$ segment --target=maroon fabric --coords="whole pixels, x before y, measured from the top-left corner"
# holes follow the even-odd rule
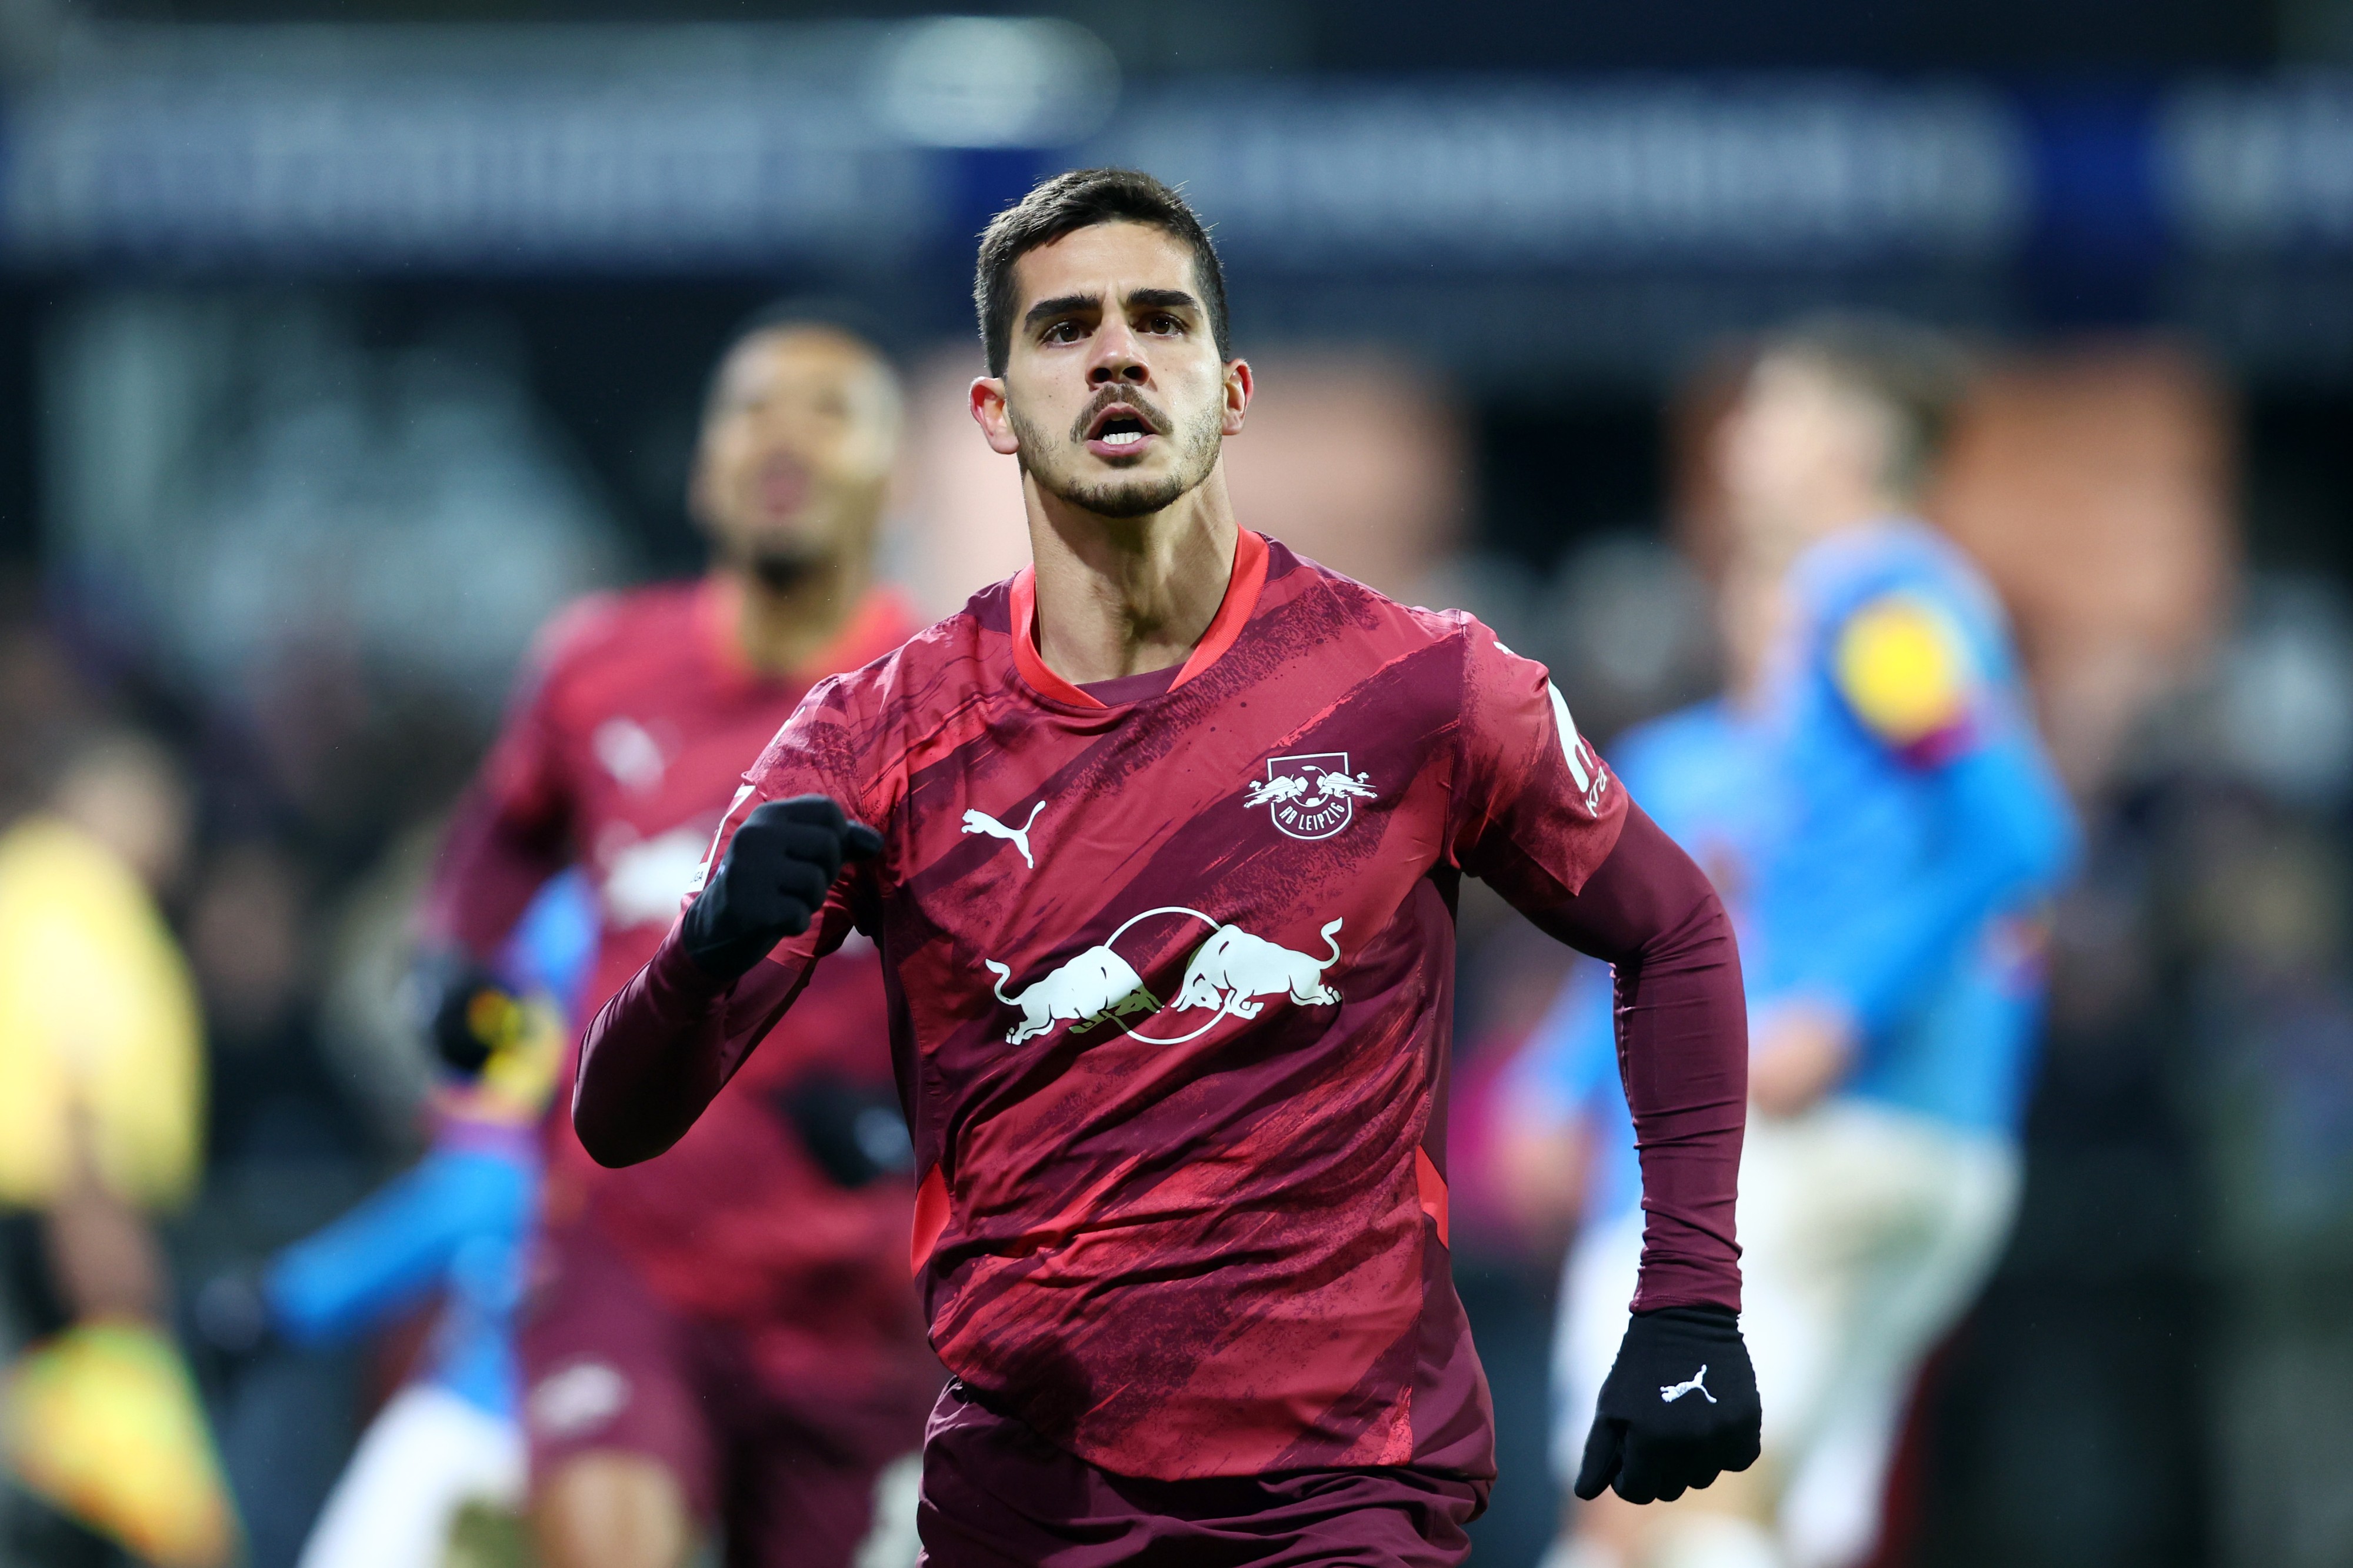
[[[1172,665],[1164,668],[1124,677],[1082,684],[1079,689],[1106,706],[1117,706],[1137,702],[1164,695],[1173,687],[1180,667]]]
[[[883,832],[885,853],[845,879],[814,926],[723,990],[669,943],[593,1025],[575,1098],[581,1136],[602,1159],[642,1159],[677,1140],[854,925],[881,942],[892,986],[893,1049],[924,1182],[913,1246],[935,1347],[971,1387],[1068,1452],[1118,1474],[1170,1479],[1336,1467],[1407,1465],[1472,1478],[1493,1474],[1488,1394],[1446,1268],[1445,1098],[1453,996],[1453,894],[1467,870],[1558,931],[1613,950],[1629,929],[1563,912],[1611,853],[1627,814],[1623,791],[1579,736],[1545,674],[1466,616],[1410,610],[1269,545],[1264,579],[1226,648],[1152,703],[1111,710],[1050,695],[1007,584],[858,675],[819,687],[746,777],[762,799],[822,792]],[[1662,923],[1633,931],[1640,1013],[1683,1018],[1673,988],[1687,966],[1735,977],[1677,880],[1647,908]],[[1708,1135],[1680,1122],[1664,1138],[1730,1138],[1734,1158],[1701,1161],[1724,1191],[1682,1194],[1702,1218],[1662,1259],[1701,1258],[1728,1298],[1737,1269],[1728,1234],[1708,1228],[1736,1165],[1738,1123]],[[1661,1084],[1693,1066],[1719,1080],[1743,1049],[1736,1005],[1683,1062],[1657,1064]],[[1637,1052],[1684,1037],[1643,1022],[1629,1038]],[[1643,1112],[1683,1103],[1642,1090]]]
[[[649,1291],[639,1275],[592,1229],[573,1226],[544,1237],[519,1340],[533,1475],[543,1479],[569,1458],[594,1451],[622,1451],[652,1460],[674,1476],[699,1518],[721,1527],[730,1568],[847,1568],[870,1529],[876,1478],[883,1467],[918,1447],[940,1374],[900,1387],[824,1390],[776,1384],[743,1332],[671,1311]]]
[[[597,889],[602,930],[586,1001],[593,1010],[647,961],[673,920],[751,756],[755,756],[818,676],[866,661],[905,637],[909,618],[892,596],[874,595],[804,675],[770,679],[749,668],[734,647],[727,603],[719,585],[708,581],[595,597],[562,615],[541,638],[529,679],[449,835],[426,908],[428,930],[486,954],[504,937],[523,903],[550,871],[576,859]],[[847,1193],[828,1178],[792,1125],[785,1102],[795,1087],[820,1075],[860,1089],[891,1088],[885,992],[872,945],[859,942],[814,979],[791,1040],[777,1042],[664,1162],[621,1173],[588,1161],[565,1115],[550,1117],[545,1208],[554,1224],[596,1226],[670,1309],[734,1325],[771,1378],[842,1390],[901,1381],[934,1365],[903,1265],[913,1183],[889,1178]]]
[[[1012,1416],[987,1410],[954,1382],[941,1394],[926,1435],[920,1521],[926,1568],[1451,1568],[1470,1555],[1464,1527],[1485,1509],[1489,1482],[1407,1468],[1319,1469],[1256,1476],[1160,1481],[1113,1475],[1060,1451]]]
[[[1734,1209],[1746,1101],[1746,1008],[1739,959],[1729,917],[1706,877],[1680,847],[1634,805],[1612,853],[1576,898],[1531,914],[1548,933],[1614,966],[1620,1068],[1641,1162],[1646,1217],[1642,1262],[1633,1310],[1706,1303],[1740,1310]]]

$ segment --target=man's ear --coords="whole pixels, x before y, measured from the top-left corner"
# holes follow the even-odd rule
[[[1254,374],[1247,362],[1237,358],[1227,363],[1224,369],[1224,408],[1222,433],[1229,437],[1240,434],[1243,428],[1248,406],[1254,394]]]
[[[993,451],[1004,456],[1016,456],[1020,447],[1008,410],[1004,380],[999,377],[983,377],[974,380],[969,390],[969,405],[972,416]]]

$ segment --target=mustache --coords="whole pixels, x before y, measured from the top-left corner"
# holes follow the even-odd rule
[[[1074,422],[1071,431],[1073,442],[1084,442],[1088,429],[1105,408],[1118,405],[1133,409],[1155,435],[1168,435],[1172,427],[1170,417],[1141,393],[1132,388],[1107,387],[1096,395]]]

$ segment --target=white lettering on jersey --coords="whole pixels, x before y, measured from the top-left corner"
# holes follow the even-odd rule
[[[1556,684],[1547,680],[1547,689],[1556,722],[1560,745],[1571,777],[1583,797],[1589,813],[1598,816],[1608,783],[1607,775],[1600,771],[1597,757],[1588,768],[1589,749],[1577,731],[1568,707]]]
[[[1009,827],[997,818],[976,809],[968,809],[963,814],[961,832],[965,835],[983,835],[1012,842],[1029,868],[1035,869],[1035,863],[1029,835],[1045,804],[1042,800],[1034,805],[1028,819],[1019,829]]]
[[[667,764],[659,744],[644,726],[627,717],[614,717],[600,724],[591,736],[591,747],[601,764],[624,787],[637,793],[649,793],[660,784]]]
[[[1326,839],[1345,829],[1352,821],[1354,801],[1377,797],[1366,773],[1350,773],[1347,752],[1290,755],[1266,761],[1267,778],[1246,785],[1244,804],[1247,808],[1267,806],[1275,826],[1288,837],[1308,841]]]
[[[608,921],[617,930],[656,922],[666,924],[677,916],[682,899],[700,889],[704,853],[702,837],[698,826],[687,826],[617,849],[605,858],[601,894]]]

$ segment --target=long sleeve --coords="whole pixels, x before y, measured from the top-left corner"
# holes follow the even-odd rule
[[[488,963],[545,882],[566,868],[575,857],[573,806],[558,717],[565,651],[584,612],[594,608],[594,603],[560,618],[544,633],[491,752],[452,814],[420,912],[419,935],[429,946],[459,948]]]
[[[1818,726],[1825,754],[1802,774],[1814,798],[1780,845],[1759,894],[1770,928],[1803,937],[1774,943],[1770,994],[1808,994],[1845,1006],[1870,1037],[1883,1035],[1992,917],[2057,884],[2076,854],[2076,826],[2063,790],[2037,740],[1994,610],[1960,578],[1932,574],[1901,585],[1876,584],[1855,603],[1825,616],[1809,642],[1823,700],[1841,710]],[[1862,777],[1874,786],[1851,798],[1817,780]]]
[[[1576,729],[1567,705],[1541,667],[1510,653],[1473,621],[1467,638],[1454,850],[1461,868],[1484,880],[1547,934],[1614,966],[1618,1061],[1639,1149],[1647,1222],[1637,1309],[1697,1304],[1739,1307],[1739,1271],[1734,1211],[1746,1111],[1747,1060],[1746,1008],[1737,948],[1730,919],[1704,873],[1639,808]]]
[[[1636,1310],[1704,1303],[1739,1309],[1739,1269],[1734,1213],[1746,1113],[1747,1062],[1746,1013],[1738,954],[1729,917],[1704,872],[1637,807],[1630,807],[1612,852],[1576,896],[1544,909],[1522,908],[1548,934],[1614,966],[1616,1033],[1620,1074],[1635,1127],[1647,1220]]]
[[[584,1147],[599,1163],[619,1167],[655,1157],[682,1137],[803,990],[817,962],[839,947],[852,929],[850,900],[876,898],[871,867],[845,873],[806,932],[781,944],[732,984],[713,979],[684,949],[675,922],[648,963],[606,1003],[584,1036],[573,1101],[574,1125]],[[723,816],[693,887],[696,897],[723,859],[738,828],[761,802],[807,794],[828,795],[858,816],[864,809],[861,794],[832,742],[838,725],[828,703],[835,683],[819,684],[763,753]]]
[[[1852,1009],[1867,1032],[1884,1027],[1932,977],[1937,967],[1988,919],[2035,889],[2055,885],[2077,854],[2077,828],[2062,788],[2023,726],[1937,764],[1929,779],[1939,828],[1937,851],[1925,866],[1892,867],[1867,896],[1827,902],[1805,922],[1810,940],[1784,958],[1785,990],[1829,995]]]
[[[439,1283],[454,1252],[470,1237],[488,1230],[519,1228],[531,1184],[514,1162],[482,1152],[438,1150],[332,1225],[278,1254],[264,1274],[263,1289],[275,1325],[293,1342],[309,1344],[340,1341],[364,1330],[400,1307],[423,1299]]]
[[[686,952],[674,924],[650,961],[603,1006],[584,1037],[573,1102],[574,1125],[585,1150],[601,1164],[616,1167],[639,1163],[667,1151],[688,1131],[804,988],[814,963],[814,953],[796,951],[806,938],[788,944],[731,984],[714,980]]]

